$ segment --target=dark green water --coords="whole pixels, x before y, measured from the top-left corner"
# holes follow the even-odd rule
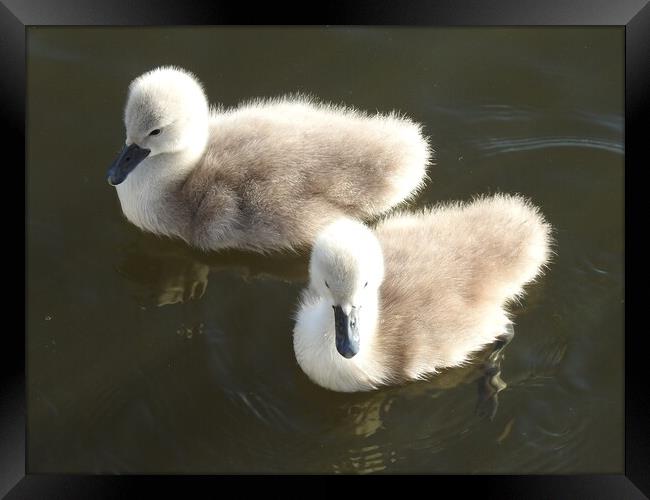
[[[547,29],[271,29],[214,28],[144,29],[30,28],[28,38],[28,329],[28,468],[30,472],[133,473],[309,472],[541,473],[623,472],[623,32],[622,28]],[[312,384],[295,363],[291,337],[296,299],[306,277],[306,256],[263,257],[233,252],[205,255],[177,243],[143,234],[123,218],[114,189],[106,184],[105,171],[123,143],[122,113],[128,82],[159,64],[177,64],[200,76],[212,102],[229,106],[248,98],[300,91],[372,111],[399,109],[424,124],[438,155],[431,182],[414,207],[496,191],[523,193],[537,203],[556,230],[557,256],[549,271],[516,309],[516,336],[506,350],[501,374],[508,387],[499,394],[499,407],[493,422],[476,416],[478,367],[449,372],[439,379],[355,395],[331,393]]]

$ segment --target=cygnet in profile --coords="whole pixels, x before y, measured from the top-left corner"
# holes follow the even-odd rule
[[[191,73],[175,67],[161,67],[141,75],[130,84],[125,111],[126,145],[108,171],[108,182],[116,187],[122,210],[128,220],[145,231],[180,238],[200,249],[236,248],[263,252],[310,245],[318,232],[327,224],[343,216],[367,220],[381,214],[413,196],[423,185],[432,152],[419,124],[396,114],[370,116],[354,109],[318,103],[306,97],[294,96],[247,102],[229,110],[210,107],[201,85]]]

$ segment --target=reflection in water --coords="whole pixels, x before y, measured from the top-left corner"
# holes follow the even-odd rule
[[[446,370],[428,380],[406,384],[400,387],[389,387],[355,396],[355,401],[341,404],[341,417],[333,431],[333,440],[345,436],[350,445],[344,457],[330,465],[334,473],[367,473],[393,470],[399,467],[399,462],[407,459],[409,449],[430,453],[443,452],[451,443],[464,437],[470,430],[468,424],[480,426],[486,417],[491,421],[496,413],[496,394],[507,387],[498,376],[498,388],[493,386],[494,370],[500,374],[500,365],[504,357],[504,349],[508,342],[495,344],[476,354],[473,361],[459,368]],[[470,387],[478,386],[480,399],[476,401],[475,392],[465,393],[464,400],[459,406],[458,400],[453,403],[455,416],[449,419],[449,392],[461,386]],[[414,419],[407,431],[410,437],[405,441],[401,441],[392,424],[409,418],[405,414],[415,411],[425,420]],[[491,404],[486,405],[491,411],[486,415],[479,415],[474,405],[464,404],[473,400],[478,408],[482,408],[486,401],[492,400]],[[487,385],[492,387],[488,394],[484,393]],[[406,468],[412,467],[412,462],[406,461]],[[413,435],[419,436],[413,441]]]
[[[124,247],[121,252],[122,257],[117,269],[120,274],[139,287],[137,291],[141,302],[153,302],[156,306],[161,306],[187,302],[200,299],[204,294],[208,285],[209,273],[234,272],[245,281],[271,279],[280,281],[301,283],[307,280],[308,253],[279,253],[267,255],[231,250],[216,252],[203,252],[193,249],[181,242],[144,233],[139,233],[130,244]]]
[[[493,420],[498,407],[498,394],[508,386],[501,377],[501,367],[504,356],[504,351],[506,347],[512,340],[514,336],[514,328],[510,323],[506,328],[506,332],[499,337],[488,351],[488,354],[481,366],[482,374],[478,383],[478,392],[477,415],[490,418],[488,420]]]
[[[370,445],[360,448],[347,450],[348,455],[342,464],[332,464],[332,472],[339,474],[342,473],[354,473],[365,474],[386,471],[387,467],[396,462],[398,458],[395,450],[390,450],[388,446],[381,447],[378,445]]]

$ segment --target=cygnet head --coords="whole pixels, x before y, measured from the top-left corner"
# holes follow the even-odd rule
[[[383,254],[379,242],[370,229],[361,223],[347,219],[340,219],[326,226],[317,236],[312,250],[310,262],[310,276],[311,288],[317,292],[321,298],[330,302],[333,309],[333,319],[335,330],[335,339],[337,351],[346,358],[351,358],[357,354],[362,347],[363,339],[365,311],[377,307],[378,292],[384,276]]]
[[[124,114],[124,120],[126,131],[126,145],[108,171],[107,180],[112,185],[117,185],[124,181],[132,170],[146,158],[171,153],[185,153],[190,158],[197,158],[204,150],[208,135],[209,105],[201,85],[191,73],[176,67],[160,67],[142,75],[131,82]]]

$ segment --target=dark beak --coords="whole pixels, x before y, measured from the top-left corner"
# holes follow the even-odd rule
[[[137,144],[133,143],[123,149],[117,158],[110,167],[107,173],[107,180],[110,185],[115,186],[123,182],[131,171],[150,154],[150,150],[141,148]]]
[[[359,335],[356,314],[355,310],[353,309],[350,316],[346,315],[340,306],[333,306],[335,318],[335,339],[337,351],[344,357],[348,359],[356,355],[359,351]]]

